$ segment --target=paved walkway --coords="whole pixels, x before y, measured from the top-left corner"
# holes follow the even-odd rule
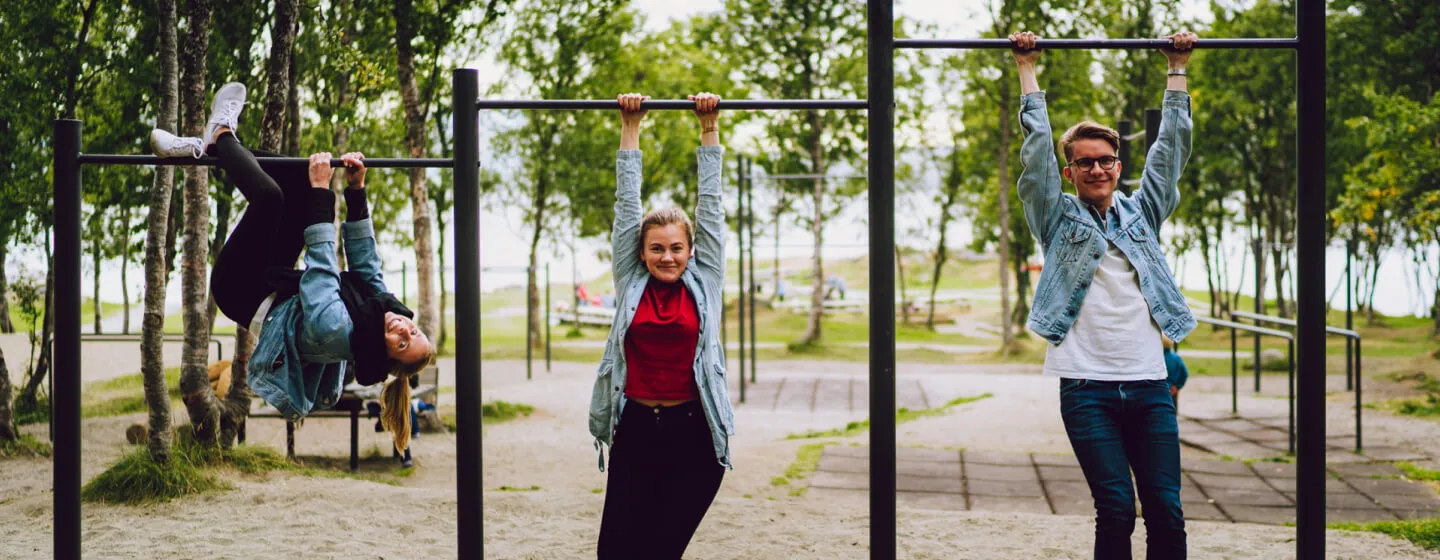
[[[1290,450],[1289,421],[1288,416],[1251,417],[1233,416],[1206,418],[1182,414],[1179,423],[1180,439],[1183,444],[1204,451],[1237,459],[1278,459],[1286,457]],[[1392,445],[1376,445],[1374,440],[1357,452],[1354,431],[1326,432],[1327,463],[1351,463],[1377,461],[1413,461],[1429,459],[1424,454]]]
[[[1093,501],[1074,456],[900,447],[897,451],[897,503],[903,506],[932,509],[1045,513],[1068,515],[1094,515]],[[1295,522],[1295,465],[1284,463],[1201,460],[1183,460],[1182,501],[1186,519],[1273,524]],[[1331,464],[1326,487],[1327,521],[1372,521],[1440,517],[1440,497],[1424,483],[1398,479],[1402,471],[1387,463]],[[861,496],[868,491],[868,447],[834,445],[824,448],[817,471],[810,483],[810,492]]]

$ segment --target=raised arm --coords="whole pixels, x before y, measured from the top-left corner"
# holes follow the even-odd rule
[[[719,144],[718,106],[720,96],[703,92],[689,97],[697,105],[694,111],[701,128],[701,145],[696,151],[699,180],[696,216],[695,249],[697,270],[709,276],[711,281],[722,282],[724,277],[725,261],[726,219],[723,201],[722,173],[724,149]]]
[[[1051,233],[1061,217],[1062,185],[1056,161],[1051,129],[1043,91],[1039,88],[1036,76],[1036,64],[1041,51],[1035,48],[1036,34],[1021,31],[1008,37],[1013,44],[1012,53],[1017,63],[1022,93],[1020,121],[1025,134],[1020,153],[1022,169],[1016,186],[1029,227],[1042,244],[1048,245]]]
[[[642,153],[639,149],[639,134],[646,111],[641,109],[642,102],[649,97],[635,93],[621,94],[617,100],[621,109],[622,125],[620,146],[616,156],[616,200],[614,210],[615,215],[612,230],[612,277],[615,284],[615,294],[621,294],[636,274],[647,273],[639,259],[640,238],[638,233],[643,214],[641,202],[642,168]]]
[[[331,153],[318,153],[310,156],[309,169],[311,188],[309,192],[309,224],[304,231],[304,239],[307,249],[305,256],[306,269],[301,275],[298,298],[305,318],[300,331],[304,340],[311,348],[348,352],[348,338],[353,325],[340,297],[340,273],[335,250],[334,211],[335,195],[329,190]]]
[[[358,152],[350,152],[341,157],[346,166],[345,175],[347,186],[344,192],[346,204],[346,220],[342,225],[342,234],[345,241],[345,247],[347,266],[350,271],[359,274],[368,285],[379,292],[389,292],[383,280],[382,265],[378,255],[373,227],[368,210],[365,188],[365,167],[363,162],[364,156]]]
[[[1157,230],[1179,204],[1178,181],[1190,154],[1192,141],[1192,123],[1185,68],[1197,36],[1190,32],[1181,32],[1170,36],[1175,47],[1162,49],[1168,59],[1167,88],[1164,95],[1160,128],[1155,141],[1148,152],[1139,190],[1135,196],[1150,226]]]

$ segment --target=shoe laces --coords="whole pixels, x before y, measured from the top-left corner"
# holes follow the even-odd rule
[[[247,103],[243,101],[225,101],[216,110],[211,122],[224,123],[233,128],[240,112]]]

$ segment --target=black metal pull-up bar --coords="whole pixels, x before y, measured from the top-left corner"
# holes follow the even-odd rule
[[[1173,43],[1169,38],[1153,39],[1038,39],[1035,46],[1040,49],[1157,49],[1169,47]],[[1008,39],[896,39],[894,48],[925,49],[1009,49],[1013,46]],[[1298,47],[1299,41],[1293,38],[1251,38],[1247,39],[1199,39],[1193,48],[1200,49],[1277,49]]]
[[[868,108],[868,102],[864,100],[720,100],[717,110],[863,110]],[[617,100],[528,100],[482,99],[475,104],[479,110],[508,109],[559,110],[619,110]],[[652,100],[642,102],[642,110],[693,110],[696,102],[688,100]]]
[[[219,166],[219,159],[211,156],[196,158],[161,158],[154,156],[137,155],[81,154],[76,161],[81,164],[193,166]],[[420,158],[364,158],[364,163],[367,168],[450,168],[454,166],[454,159]],[[265,163],[283,162],[300,164],[308,162],[308,158],[294,157],[255,157],[258,162]],[[331,168],[345,168],[343,160],[339,158],[331,158]]]

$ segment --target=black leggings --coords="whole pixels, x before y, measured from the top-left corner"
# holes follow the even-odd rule
[[[719,490],[725,469],[717,461],[703,409],[698,400],[671,407],[654,408],[632,401],[626,403],[611,449],[606,494],[597,550],[599,559],[679,560]]]
[[[274,290],[267,283],[267,272],[273,266],[293,268],[304,246],[304,230],[309,225],[306,196],[309,186],[307,162],[285,163],[261,163],[254,157],[279,155],[252,151],[244,147],[232,133],[221,134],[212,147],[221,167],[248,202],[247,209],[227,239],[215,261],[211,278],[211,290],[218,308],[241,327],[247,327],[261,302]]]

